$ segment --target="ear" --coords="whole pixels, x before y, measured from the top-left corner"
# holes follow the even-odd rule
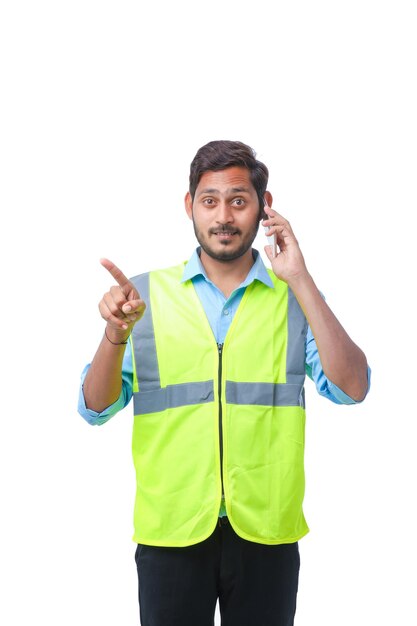
[[[191,194],[188,192],[187,192],[184,199],[185,209],[188,216],[192,221],[192,201]]]
[[[265,191],[264,197],[267,202],[269,207],[272,207],[273,199],[272,195],[269,191]]]

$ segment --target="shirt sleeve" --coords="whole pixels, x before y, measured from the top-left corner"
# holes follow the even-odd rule
[[[319,394],[337,404],[357,404],[360,403],[349,396],[327,378],[324,373],[322,367],[315,339],[309,326],[306,338],[306,373],[313,381]],[[368,366],[368,385],[367,394],[370,387],[371,370]]]
[[[127,406],[131,399],[133,394],[133,370],[131,346],[130,341],[126,347],[122,367],[122,385],[121,392],[118,399],[111,405],[99,413],[86,407],[83,389],[83,383],[91,364],[86,365],[81,375],[81,381],[79,393],[78,407],[78,411],[83,418],[91,425],[101,425],[106,422],[118,412]]]

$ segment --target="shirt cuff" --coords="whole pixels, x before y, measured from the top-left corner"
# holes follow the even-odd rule
[[[101,425],[105,423],[119,411],[126,407],[126,402],[124,386],[123,383],[121,391],[118,399],[112,404],[99,413],[91,409],[86,406],[83,388],[83,383],[90,365],[87,365],[81,375],[81,383],[79,392],[78,409],[79,414],[91,425]]]
[[[99,413],[86,407],[84,395],[82,387],[81,387],[78,407],[78,411],[83,418],[91,425],[101,425],[105,423],[119,411],[125,407],[125,402],[123,389],[115,403],[112,404]]]
[[[333,401],[339,404],[347,404],[345,405],[360,404],[366,398],[370,388],[371,370],[368,366],[367,371],[368,384],[366,393],[363,399],[359,401],[356,400],[347,395],[347,394],[336,385],[329,380],[327,380],[327,385],[328,391]]]

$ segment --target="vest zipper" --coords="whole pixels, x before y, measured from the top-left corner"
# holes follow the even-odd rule
[[[224,495],[223,472],[223,446],[222,423],[222,362],[223,344],[218,343],[219,364],[218,375],[218,386],[219,408],[219,433],[220,455],[221,486],[222,488],[222,502],[224,502]]]

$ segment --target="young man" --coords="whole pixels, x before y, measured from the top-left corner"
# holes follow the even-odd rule
[[[302,512],[304,489],[304,380],[306,371],[321,394],[338,404],[361,402],[367,394],[369,373],[364,353],[353,343],[320,294],[308,270],[289,222],[272,209],[273,199],[267,188],[268,172],[251,148],[240,142],[214,141],[200,148],[191,165],[189,190],[185,197],[185,207],[200,245],[186,264],[128,279],[110,260],[101,261],[117,283],[100,301],[99,310],[106,323],[105,332],[91,366],[87,367],[80,396],[80,413],[92,424],[102,424],[134,398],[133,452],[137,478],[135,534],[141,626],[213,626],[217,598],[223,626],[290,626],[294,623],[299,567],[298,540],[309,531]],[[279,253],[275,256],[272,246],[264,248],[273,268],[267,271],[258,253],[251,247],[262,219],[268,235],[276,237]]]

